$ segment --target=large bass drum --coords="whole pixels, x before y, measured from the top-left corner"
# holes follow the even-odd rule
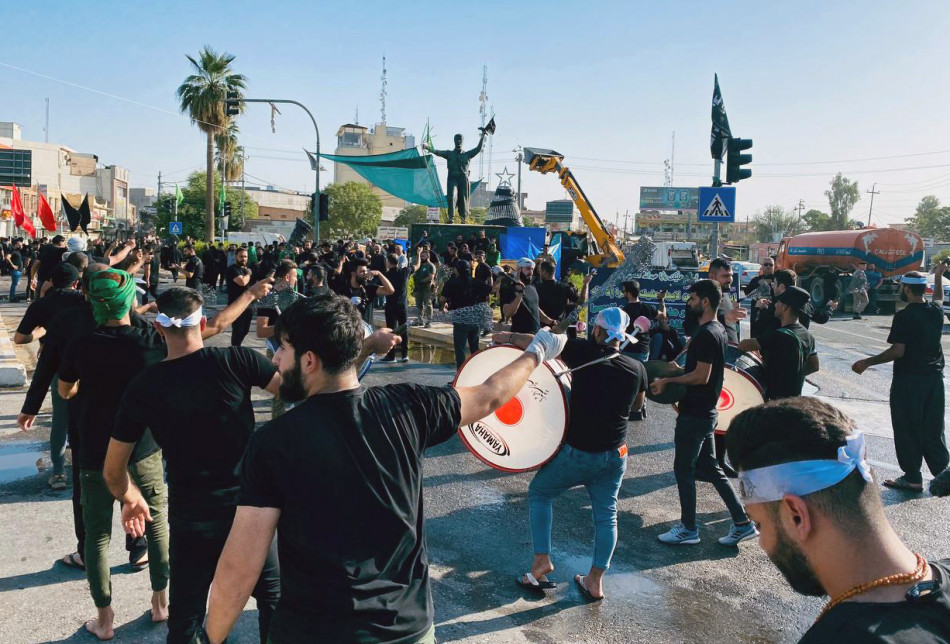
[[[519,393],[490,415],[458,430],[461,440],[474,455],[490,467],[506,472],[518,473],[537,469],[554,457],[564,440],[569,420],[570,374],[559,375],[568,368],[559,358],[539,364]],[[523,354],[523,349],[508,345],[488,347],[470,356],[459,370],[453,384],[460,387],[481,385],[491,376]]]

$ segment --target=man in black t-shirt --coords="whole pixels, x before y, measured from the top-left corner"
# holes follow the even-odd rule
[[[186,287],[198,290],[205,274],[205,267],[203,262],[196,254],[194,247],[189,245],[184,248],[183,253],[186,263],[182,270],[185,277],[185,283]]]
[[[393,294],[394,290],[392,285],[383,273],[369,269],[369,263],[364,259],[356,259],[350,261],[336,290],[338,294],[350,300],[361,313],[364,321],[368,324],[373,324],[374,300],[378,297],[387,296]],[[380,283],[372,283],[374,279]]]
[[[250,396],[252,386],[276,393],[281,377],[260,353],[244,347],[205,348],[201,338],[206,325],[202,312],[202,298],[195,290],[173,287],[159,295],[157,325],[167,344],[167,359],[149,367],[131,380],[121,399],[105,461],[104,477],[114,496],[123,503],[122,518],[126,531],[137,537],[154,518],[140,490],[130,480],[126,468],[137,443],[150,431],[165,457],[169,490],[168,506],[171,603],[168,624],[168,642],[188,642],[200,630],[214,569],[233,522],[239,481],[237,470],[255,425]],[[279,595],[279,578],[273,548],[268,559],[267,548],[257,562],[255,574],[261,641],[267,641],[268,625]],[[268,290],[259,282],[238,301],[246,301]]]
[[[242,467],[241,488],[233,531],[221,558],[212,588],[206,629],[209,642],[222,642],[245,606],[249,589],[276,531],[279,543],[282,594],[268,637],[273,644],[319,640],[323,642],[434,642],[433,612],[422,506],[423,451],[454,436],[459,427],[486,417],[519,391],[541,360],[553,358],[563,349],[565,338],[542,330],[521,356],[477,387],[431,387],[408,383],[362,388],[355,370],[364,332],[358,310],[340,297],[301,301],[283,313],[278,323],[281,396],[301,403],[252,435]]]
[[[153,243],[147,247],[147,251],[145,269],[143,279],[146,285],[145,292],[142,296],[142,303],[147,304],[150,293],[155,300],[158,296],[157,290],[160,282],[161,252],[161,246],[157,243]]]
[[[490,291],[488,286],[472,277],[470,263],[459,258],[451,269],[452,275],[446,282],[440,296],[440,304],[443,310],[460,312],[453,315],[453,346],[457,369],[461,367],[466,358],[466,347],[470,355],[478,351],[481,326],[479,317],[474,307],[480,303],[486,302]]]
[[[138,329],[132,326],[130,312],[135,300],[135,282],[131,274],[114,268],[93,273],[88,280],[88,294],[98,326],[96,330],[71,341],[60,364],[58,390],[62,399],[76,398],[75,411],[79,440],[78,450],[74,450],[74,467],[80,468],[83,519],[86,531],[85,550],[83,554],[90,590],[98,612],[97,618],[86,623],[86,629],[103,641],[113,637],[112,589],[107,555],[112,533],[114,499],[103,478],[103,466],[120,399],[129,381],[149,365],[160,362],[167,354],[161,337],[153,328]],[[167,619],[168,593],[168,528],[165,515],[165,487],[161,452],[147,431],[135,446],[129,460],[129,472],[141,491],[153,517],[148,529],[148,562],[152,591],[152,621],[159,622]]]
[[[533,261],[525,256],[517,261],[514,280],[505,280],[500,290],[500,300],[503,316],[511,319],[511,331],[515,333],[535,333],[543,325],[548,325],[556,323],[544,311],[540,309],[538,292],[532,282],[535,266]]]
[[[61,262],[63,255],[67,250],[65,237],[61,235],[55,235],[48,245],[44,245],[39,249],[37,260],[33,262],[30,268],[31,276],[31,288],[39,295],[40,289],[45,281],[49,279],[53,268]]]
[[[234,302],[249,286],[251,279],[251,269],[247,266],[248,260],[248,252],[246,248],[239,248],[235,253],[235,262],[226,271],[226,279],[228,303]],[[244,312],[234,323],[232,327],[231,346],[240,346],[249,331],[253,315],[253,311],[249,309]]]
[[[617,539],[617,498],[627,463],[626,431],[631,409],[641,409],[647,386],[647,374],[643,365],[628,355],[618,353],[622,344],[638,341],[625,332],[630,320],[621,308],[612,307],[598,313],[588,340],[569,339],[560,357],[571,369],[590,364],[572,375],[570,421],[564,443],[555,457],[540,468],[529,486],[529,508],[534,554],[531,570],[519,579],[518,584],[531,590],[553,587],[546,577],[554,568],[551,559],[552,504],[555,498],[572,487],[584,485],[591,499],[595,531],[593,559],[588,575],[575,575],[575,582],[588,600],[603,599],[602,577],[609,565]],[[528,334],[499,333],[493,337],[497,343],[512,343],[524,349],[534,337]]]
[[[781,324],[779,329],[765,332],[754,338],[741,341],[738,348],[743,352],[758,351],[762,354],[765,366],[765,396],[767,400],[800,396],[806,376],[819,371],[819,363],[814,336],[798,321],[803,317],[807,318],[812,311],[809,293],[800,287],[791,286],[775,297],[774,314]]]
[[[719,283],[709,279],[703,279],[693,284],[689,289],[688,307],[698,314],[698,326],[687,347],[686,365],[683,375],[670,378],[658,378],[651,383],[651,391],[659,395],[667,385],[676,383],[686,385],[686,393],[678,404],[678,415],[675,428],[675,446],[674,467],[681,507],[681,521],[658,537],[661,542],[673,545],[699,544],[700,539],[696,521],[696,479],[712,483],[730,511],[733,522],[730,532],[719,540],[720,544],[733,547],[743,540],[758,537],[758,532],[747,516],[731,484],[716,460],[713,433],[717,423],[717,405],[722,390],[727,332],[716,318],[723,295]]]
[[[740,490],[751,517],[761,526],[761,547],[797,593],[809,596],[829,596],[831,600],[799,642],[805,644],[891,643],[940,644],[950,641],[950,560],[928,561],[908,548],[891,528],[866,458],[865,436],[856,431],[855,422],[832,406],[814,398],[802,397],[763,404],[740,413],[732,422],[727,437],[729,458],[740,471]]]
[[[387,257],[387,270],[385,274],[386,278],[393,287],[393,292],[386,296],[385,306],[384,310],[386,326],[392,329],[402,328],[399,335],[402,339],[399,345],[401,355],[400,362],[404,363],[409,361],[408,354],[408,346],[409,342],[407,322],[408,318],[407,291],[408,281],[411,270],[408,266],[399,268],[399,257],[391,252]],[[392,363],[396,361],[395,353],[396,347],[380,362]]]
[[[539,300],[539,310],[544,312],[548,317],[556,322],[561,321],[565,316],[586,303],[589,290],[589,285],[593,275],[589,273],[583,277],[583,288],[579,294],[575,286],[568,281],[559,281],[555,279],[556,265],[552,262],[545,260],[540,263],[539,268],[540,280],[535,286]]]
[[[893,361],[894,365],[890,397],[890,407],[897,460],[903,472],[902,476],[884,481],[884,485],[914,492],[923,491],[921,466],[924,459],[935,478],[931,489],[942,496],[950,493],[945,484],[950,483],[950,472],[945,472],[950,462],[944,431],[945,398],[943,377],[944,357],[941,344],[943,328],[943,275],[947,267],[943,262],[936,264],[932,303],[924,300],[927,277],[919,272],[906,273],[901,279],[901,300],[909,304],[895,314],[887,341],[892,346],[878,355],[855,362],[852,368],[859,375],[869,367]]]
[[[661,310],[665,313],[665,302],[663,298],[659,300],[661,306],[659,310],[654,306],[639,299],[640,285],[637,280],[629,280],[622,283],[623,294],[628,303],[623,308],[630,320],[630,325],[626,332],[634,336],[637,342],[627,346],[626,351],[642,362],[644,362],[650,358],[650,337],[649,330],[644,330],[635,326],[637,318],[643,317],[652,322],[657,319]]]

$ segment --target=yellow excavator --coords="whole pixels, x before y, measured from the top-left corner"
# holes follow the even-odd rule
[[[562,253],[566,265],[570,266],[573,260],[567,260],[569,254],[588,263],[594,267],[603,267],[616,268],[625,260],[624,254],[616,240],[610,233],[584,193],[570,169],[562,164],[564,157],[556,151],[537,148],[524,148],[524,161],[531,170],[544,174],[555,172],[578,208],[590,232],[590,235],[571,232],[559,231],[552,234],[551,244],[557,244],[560,237]]]

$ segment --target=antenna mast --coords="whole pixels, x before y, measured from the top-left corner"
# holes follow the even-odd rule
[[[381,80],[381,89],[380,93],[381,111],[381,124],[386,125],[386,107],[387,85],[387,79],[386,58],[384,54],[382,61],[383,65]]]
[[[483,129],[486,123],[488,107],[487,82],[488,82],[487,73],[487,65],[483,65],[483,69],[482,88],[479,97],[479,103],[480,125]],[[484,179],[484,155],[479,155],[479,180]]]

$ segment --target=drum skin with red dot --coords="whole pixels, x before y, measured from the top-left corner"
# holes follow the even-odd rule
[[[458,428],[459,436],[468,449],[478,458],[489,466],[502,471],[516,473],[537,469],[554,457],[564,440],[569,420],[570,375],[558,375],[568,369],[562,361],[555,359],[539,365],[516,395],[488,416],[474,423]],[[453,383],[456,387],[477,386],[524,353],[522,349],[509,345],[489,347],[471,355],[461,367]]]

